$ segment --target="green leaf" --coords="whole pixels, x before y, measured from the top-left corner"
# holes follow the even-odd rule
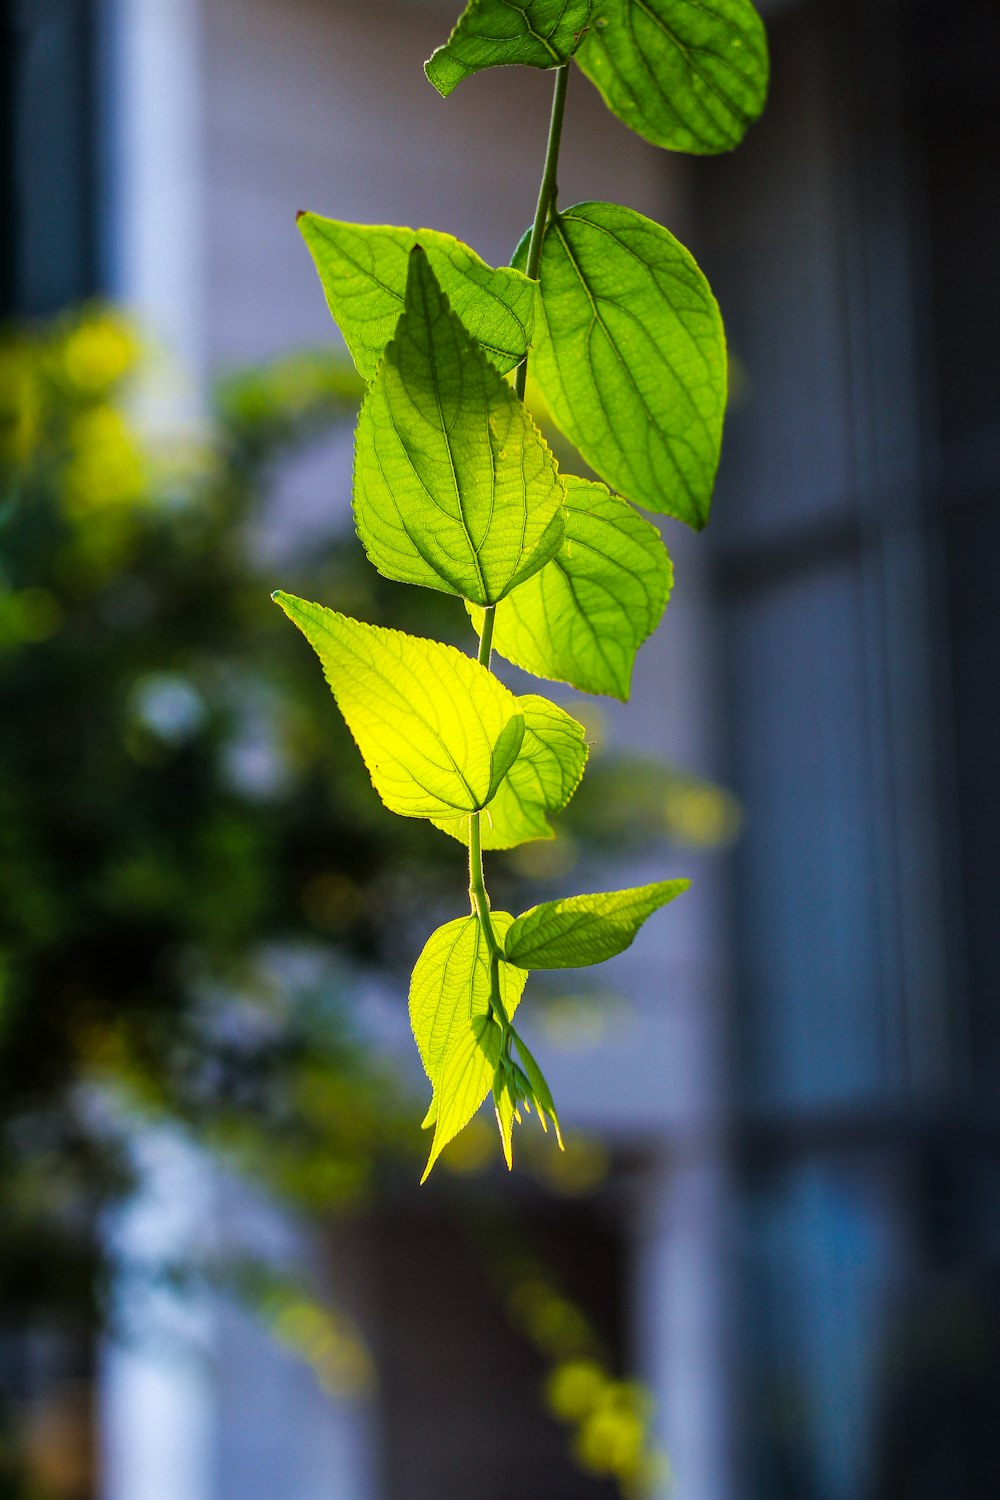
[[[468,1030],[471,1019],[490,1015],[489,951],[477,916],[460,917],[438,928],[428,939],[414,967],[409,990],[409,1016],[412,1030],[427,1077],[436,1086],[447,1055],[458,1038]],[[501,962],[500,969],[501,996],[508,1018],[518,1006],[527,978],[526,971]],[[507,912],[491,911],[491,919],[496,936],[501,943],[514,918]]]
[[[586,27],[592,0],[470,0],[446,43],[437,49],[425,65],[426,76],[445,98],[468,76],[483,69],[514,63],[545,69],[559,66],[572,56]]]
[[[526,695],[516,700],[524,721],[524,736],[520,752],[479,821],[483,849],[507,849],[524,842],[555,837],[545,814],[559,812],[567,803],[581,780],[588,753],[584,726],[558,706],[537,695]],[[469,842],[469,817],[434,821],[435,825],[464,844]]]
[[[650,511],[672,515],[699,530],[706,523],[718,459],[726,394],[726,350],[721,317],[710,288],[688,251],[663,227],[629,208],[588,201],[556,215],[543,240],[540,270],[541,301],[530,365],[555,422],[607,484]],[[526,241],[521,241],[516,258],[526,256]]]
[[[525,726],[514,696],[490,672],[454,647],[353,620],[332,610],[278,591],[272,596],[316,650],[328,682],[371,775],[373,785],[387,807],[404,817],[432,817],[473,811],[489,802],[518,755]]]
[[[490,1011],[490,958],[478,918],[471,916],[451,921],[431,935],[414,968],[410,990],[410,1016],[414,1037],[435,1093],[424,1124],[435,1123],[435,1133],[422,1181],[426,1178],[441,1151],[472,1118],[491,1089],[501,1052],[501,1030]],[[502,960],[498,967],[500,995],[508,1017],[517,1009],[528,975]],[[491,913],[495,934],[501,941],[512,920],[508,913]]]
[[[504,948],[508,961],[528,969],[590,966],[608,959],[628,948],[639,928],[650,914],[686,890],[691,882],[682,878],[613,892],[577,896],[540,904],[518,917],[507,932]]]
[[[436,1108],[434,1135],[421,1183],[425,1181],[444,1147],[469,1123],[490,1091],[502,1050],[502,1033],[498,1024],[489,1016],[476,1016],[459,1036],[444,1062],[434,1097]]]
[[[635,653],[660,622],[672,585],[672,565],[658,531],[623,499],[611,495],[603,485],[566,476],[567,495],[564,538],[556,557],[497,606],[492,646],[499,654],[522,669],[545,678],[566,683],[582,691],[628,699]],[[482,611],[470,610],[477,627],[481,629]]]
[[[470,247],[451,235],[434,230],[351,224],[304,212],[297,223],[317,269],[332,316],[340,328],[361,375],[370,382],[387,342],[392,336],[403,307],[410,251],[420,243],[457,316],[501,373],[512,369],[523,360],[532,336],[536,286],[519,271],[508,268],[491,269]]]
[[[371,561],[385,577],[456,593],[480,605],[493,604],[548,561],[562,542],[564,487],[553,456],[522,402],[487,360],[451,310],[419,246],[411,254],[405,309],[363,406],[355,439],[354,504],[357,529]]]
[[[768,51],[763,22],[748,0],[618,0],[595,0],[591,26],[577,54],[577,61],[619,119],[655,145],[701,155],[720,153],[734,148],[764,108],[768,84]]]

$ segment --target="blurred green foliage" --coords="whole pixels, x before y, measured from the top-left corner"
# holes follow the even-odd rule
[[[343,1001],[329,974],[297,984],[283,971],[280,954],[295,949],[298,970],[317,974],[330,939],[343,958],[391,965],[406,937],[406,891],[413,869],[432,901],[437,868],[457,861],[440,840],[383,812],[371,799],[363,769],[296,646],[275,624],[267,596],[274,577],[253,549],[272,465],[293,445],[354,415],[355,383],[330,359],[297,358],[224,384],[211,435],[160,451],[139,442],[121,400],[141,353],[131,330],[112,313],[96,311],[0,344],[0,1092],[3,1102],[0,1171],[33,1179],[38,1152],[67,1179],[51,1228],[57,1234],[68,1204],[118,1192],[126,1163],[114,1149],[114,1127],[86,1085],[111,1078],[139,1105],[168,1112],[229,1143],[250,1130],[277,1174],[308,1194],[308,1167],[319,1171],[314,1197],[326,1203],[361,1190],[383,1148],[399,1144],[372,1060],[351,1038],[350,1017],[320,1015]],[[376,618],[395,618],[377,580],[354,566],[355,547],[331,541],[320,562],[292,560],[283,568],[322,594],[347,595]],[[46,1205],[25,1202],[24,1246],[36,1245]],[[7,1272],[22,1237],[14,1233],[0,1247]]]

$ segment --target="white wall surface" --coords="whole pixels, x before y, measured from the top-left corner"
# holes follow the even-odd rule
[[[159,425],[197,421],[203,406],[207,340],[205,277],[207,239],[203,110],[206,100],[202,0],[112,0],[106,26],[108,80],[114,97],[107,112],[114,122],[110,152],[115,221],[110,236],[115,296],[134,314],[144,332],[167,356],[150,387],[146,415]]]

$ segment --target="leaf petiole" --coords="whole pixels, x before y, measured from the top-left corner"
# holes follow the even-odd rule
[[[483,870],[481,836],[481,813],[477,811],[469,819],[470,898],[473,912],[477,915],[490,953],[490,1008],[502,1032],[502,1056],[509,1060],[514,1033],[500,995],[499,964],[502,953],[493,928]],[[543,239],[548,219],[556,199],[558,161],[568,80],[568,63],[555,70],[555,79],[545,159],[527,257],[526,274],[530,280],[537,280]],[[491,659],[496,607],[490,605],[483,613],[478,652],[478,663],[489,670]],[[515,391],[520,400],[524,400],[527,377],[527,353],[515,374]]]
[[[550,211],[554,208],[557,194],[557,180],[558,160],[564,114],[569,68],[567,63],[556,70],[552,105],[545,160],[528,250],[525,273],[530,280],[537,281],[543,240]],[[527,374],[527,353],[515,372],[515,390],[521,401],[525,397]]]

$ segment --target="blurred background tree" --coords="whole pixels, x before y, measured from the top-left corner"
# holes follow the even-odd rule
[[[302,358],[231,383],[220,393],[217,427],[202,444],[157,453],[139,441],[121,401],[142,354],[134,332],[114,314],[100,310],[6,337],[0,349],[2,499],[0,550],[0,1189],[7,1209],[0,1253],[0,1320],[7,1335],[57,1322],[86,1348],[107,1304],[103,1216],[131,1187],[130,1138],[142,1116],[182,1121],[297,1199],[330,1208],[364,1194],[386,1155],[415,1150],[395,1114],[401,1085],[351,1034],[344,964],[391,961],[405,934],[407,871],[418,866],[425,894],[452,851],[385,816],[367,794],[364,769],[299,657],[273,628],[267,582],[251,541],[269,467],[281,451],[354,414],[356,383],[334,359]],[[377,577],[364,580],[349,547],[334,545],[302,587],[336,591],[382,618]],[[332,939],[340,969],[323,957]]]

